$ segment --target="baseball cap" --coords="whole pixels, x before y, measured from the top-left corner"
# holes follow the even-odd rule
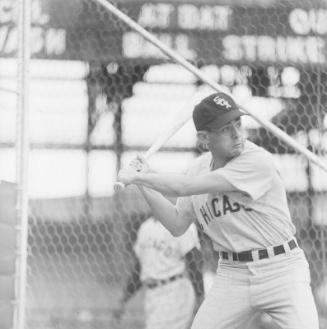
[[[246,113],[241,112],[239,108],[235,102],[230,96],[225,93],[221,92],[216,93],[212,94],[205,98],[198,104],[194,107],[193,114],[193,119],[195,127],[197,131],[204,130],[208,130],[217,129],[221,127],[231,121]]]

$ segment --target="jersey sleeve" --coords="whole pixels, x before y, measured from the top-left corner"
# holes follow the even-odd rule
[[[250,196],[254,201],[265,195],[272,185],[272,182],[275,169],[273,163],[273,157],[267,152],[261,149],[245,153],[229,162],[225,167],[217,169],[214,172],[222,176],[238,190]]]
[[[192,221],[192,222],[196,220],[196,215],[193,206],[191,197],[179,197],[177,200],[176,207],[178,214],[178,216],[182,218],[182,219],[186,219]]]
[[[177,238],[179,243],[181,253],[183,256],[188,252],[194,248],[196,247],[196,248],[200,249],[200,245],[198,236],[197,229],[194,223],[192,223],[186,232],[181,236]]]

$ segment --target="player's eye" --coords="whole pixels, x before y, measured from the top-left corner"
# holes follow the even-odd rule
[[[230,131],[230,126],[228,125],[226,126],[221,128],[220,132],[222,133],[226,133]]]

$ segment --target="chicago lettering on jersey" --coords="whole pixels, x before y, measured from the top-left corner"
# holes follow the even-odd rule
[[[218,218],[225,215],[229,213],[233,213],[238,212],[242,209],[246,211],[252,211],[252,209],[234,201],[232,203],[229,199],[228,196],[224,195],[220,199],[216,197],[211,200],[211,202],[207,202],[200,208],[200,212],[206,224],[208,225],[213,219]]]

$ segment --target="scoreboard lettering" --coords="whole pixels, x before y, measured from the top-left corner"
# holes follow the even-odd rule
[[[310,37],[288,36],[287,37],[281,36],[275,37],[264,35],[229,35],[223,38],[223,54],[225,59],[231,61],[253,63],[251,62],[281,63],[322,64],[326,63],[326,58],[325,54],[326,50],[326,45],[325,40],[320,37],[308,36]]]
[[[188,30],[226,31],[230,28],[230,22],[232,11],[230,7],[214,5],[215,6],[203,5],[185,4],[175,5],[168,3],[146,3],[141,6],[138,16],[136,19],[138,23],[147,28],[162,28],[160,29],[176,28]]]
[[[208,64],[222,65],[226,64],[237,65],[249,64],[258,65],[314,65],[325,66],[327,62],[327,8],[303,8],[282,6],[268,7],[243,7],[236,5],[219,5],[212,3],[197,3],[186,0],[177,3],[170,0],[164,0],[160,2],[117,0],[117,5],[133,19],[156,36],[161,41],[187,59],[194,62],[200,60]],[[73,1],[59,0],[31,0],[31,18],[32,22],[31,37],[31,50],[34,58],[61,59],[72,59],[88,61],[103,61],[140,60],[159,62],[166,60],[166,56],[141,36],[104,9],[99,3],[86,0]],[[16,2],[12,0],[0,0],[0,57],[9,57],[16,54],[18,43],[17,18],[18,14]]]
[[[144,27],[153,28],[164,28],[162,29],[169,28],[171,25],[172,14],[174,11],[174,6],[171,4],[164,4],[166,3],[159,4],[155,4],[147,3],[142,5],[138,16],[137,22]]]
[[[42,1],[40,0],[31,0],[31,21],[32,25],[31,30],[31,53],[37,57],[40,55],[51,58],[53,56],[60,56],[64,54],[66,50],[66,30],[63,28],[50,27],[51,19],[50,14],[43,10]],[[10,0],[0,0],[0,56],[5,57],[9,57],[16,54],[18,46],[18,36],[17,19],[18,21],[17,2]]]
[[[322,35],[327,34],[327,9],[310,9],[308,10],[300,8],[296,8],[290,11],[289,18],[289,22],[290,26],[295,33],[301,35],[307,35],[311,33]]]
[[[196,30],[227,31],[230,27],[231,18],[232,12],[231,8],[227,6],[197,6],[190,4],[185,4],[177,7],[177,26],[182,29]]]
[[[123,56],[127,58],[150,58],[163,59],[167,58],[165,54],[159,49],[150,43],[145,40],[142,36],[135,32],[128,32],[124,33],[122,42]],[[195,60],[197,57],[197,52],[191,47],[190,43],[190,39],[187,35],[182,33],[176,34],[161,33],[161,34],[154,35],[167,46],[176,51],[182,56],[189,60]]]
[[[201,58],[210,63],[220,64],[224,63],[253,64],[275,64],[305,65],[309,64],[326,65],[327,41],[327,9],[322,8],[312,9],[279,7],[261,8],[246,8],[218,5],[197,5],[193,4],[151,3],[142,3],[139,11],[133,18],[144,27],[150,29],[163,43],[177,51],[187,59],[194,60]],[[166,57],[157,49],[135,33],[131,32],[124,32],[122,42],[122,53],[125,58],[162,59]],[[270,20],[270,24],[266,24],[267,16]],[[277,21],[272,25],[272,17]]]

